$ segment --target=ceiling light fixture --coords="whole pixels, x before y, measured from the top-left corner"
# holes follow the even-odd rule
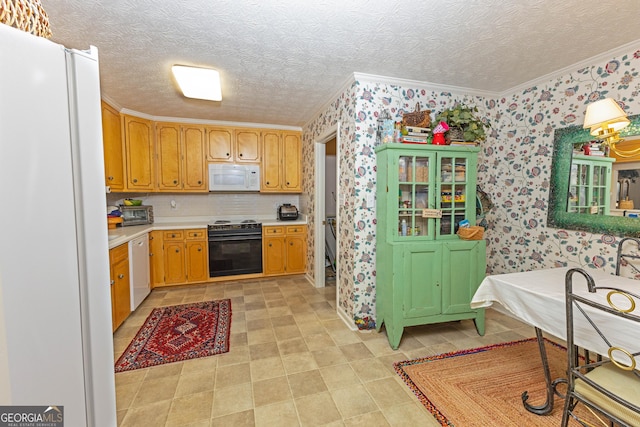
[[[222,97],[219,72],[212,69],[195,67],[180,65],[173,65],[172,72],[177,82],[185,97],[215,101],[221,101]]]
[[[615,145],[625,140],[620,138],[619,131],[630,125],[630,121],[627,117],[627,115],[614,99],[610,98],[606,98],[590,104],[587,107],[583,128],[589,128],[591,135],[603,141],[603,144],[620,157],[632,157],[640,153],[640,149],[628,151],[620,150]]]

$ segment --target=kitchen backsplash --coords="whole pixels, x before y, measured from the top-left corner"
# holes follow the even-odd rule
[[[285,203],[290,203],[300,207],[300,196],[296,194],[224,193],[194,194],[167,194],[137,193],[110,193],[106,195],[108,205],[117,205],[122,203],[124,198],[143,199],[143,204],[153,206],[155,217],[166,217],[205,216],[217,217],[227,215],[246,215],[267,216],[272,215],[275,219],[277,207]]]

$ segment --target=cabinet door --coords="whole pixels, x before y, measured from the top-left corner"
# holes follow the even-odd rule
[[[126,185],[128,191],[137,191],[142,190],[146,191],[154,189],[154,150],[153,143],[152,122],[141,118],[124,115],[125,141],[125,147],[127,167],[126,169],[127,175]]]
[[[176,191],[182,189],[182,181],[180,163],[181,165],[181,152],[180,129],[179,124],[167,123],[156,123],[156,136],[156,150],[158,158],[158,189],[161,191]]]
[[[183,183],[183,191],[207,191],[205,151],[205,132],[203,127],[193,126],[183,126],[182,130],[183,142],[183,167],[182,171]]]
[[[285,270],[285,265],[286,249],[284,236],[278,236],[276,237],[265,237],[263,240],[263,255],[264,253],[263,272],[266,275],[271,275],[284,274]]]
[[[237,129],[235,132],[235,140],[236,144],[235,157],[235,162],[249,162],[256,163],[260,161],[260,130],[242,129]]]
[[[186,273],[188,282],[205,282],[209,277],[208,263],[207,246],[207,241],[187,241],[186,246],[187,256],[187,269]]]
[[[110,186],[112,191],[122,191],[124,188],[124,165],[121,118],[119,112],[114,109],[106,103],[102,102],[102,120],[103,142],[105,169],[105,185]]]
[[[407,150],[398,157],[394,157],[390,166],[389,189],[388,200],[390,205],[388,209],[397,214],[389,218],[390,235],[404,241],[431,240],[435,239],[435,219],[422,217],[423,209],[435,209],[435,195],[437,187],[434,177],[436,158],[435,153],[424,153],[413,150]],[[394,191],[395,187],[397,182],[397,191]]]
[[[440,195],[436,194],[436,205],[442,210],[442,217],[439,221],[439,227],[436,227],[436,234],[438,239],[458,239],[457,235],[458,225],[463,219],[468,219],[471,225],[475,225],[476,193],[476,153],[451,152],[451,154],[439,152],[438,156],[436,181],[438,179]]]
[[[263,131],[262,152],[262,162],[261,173],[262,177],[261,184],[261,191],[266,192],[273,192],[280,191],[282,178],[281,173],[281,160],[282,154],[280,133],[273,131]]]
[[[295,274],[304,273],[306,270],[306,238],[302,235],[295,235],[286,237],[286,274]]]
[[[441,300],[443,283],[441,277],[443,257],[441,244],[425,245],[405,245],[403,260],[404,265],[393,266],[394,276],[398,270],[403,272],[404,278],[398,282],[402,283],[403,301],[403,312],[405,318],[418,317],[441,314]]]
[[[166,241],[165,239],[164,244],[165,284],[177,284],[186,282],[185,257],[185,245],[183,241]]]
[[[301,182],[302,178],[301,167],[301,144],[300,135],[297,133],[284,133],[282,137],[283,155],[282,163],[283,171],[283,176],[282,189],[289,192],[301,192]]]
[[[233,134],[232,129],[226,128],[220,128],[208,127],[206,131],[207,133],[207,144],[208,148],[207,155],[207,161],[223,162],[232,162],[234,154],[232,150],[233,146]]]
[[[129,315],[131,311],[130,294],[129,265],[128,258],[117,263],[113,267],[115,284],[114,285],[115,313],[115,320],[116,328],[120,326]]]
[[[445,314],[465,313],[471,311],[469,303],[485,275],[485,241],[459,241],[457,242],[447,242],[443,244],[442,283],[442,309]]]
[[[152,289],[157,286],[160,286],[164,284],[164,263],[163,248],[162,231],[156,230],[151,232],[149,237],[150,253],[150,284]]]

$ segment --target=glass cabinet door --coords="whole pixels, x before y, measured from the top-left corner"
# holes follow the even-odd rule
[[[468,157],[456,156],[453,152],[451,156],[440,154],[438,160],[438,173],[440,185],[439,192],[439,197],[437,197],[437,206],[442,212],[442,216],[437,222],[436,226],[439,236],[452,236],[456,234],[460,222],[465,219],[472,219],[467,217],[468,211],[467,207],[469,202],[475,204],[475,186],[472,181],[470,162]]]
[[[570,173],[570,177],[567,212],[571,213],[600,214],[609,215],[609,188],[611,169],[610,161],[606,162],[597,160],[585,160],[576,155],[572,161]]]
[[[433,180],[429,175],[432,161],[430,156],[410,155],[403,155],[398,158],[398,236],[405,237],[433,236],[435,231],[430,229],[429,218],[422,217],[422,211],[426,208],[435,208],[434,204],[430,200],[430,192],[433,192]]]

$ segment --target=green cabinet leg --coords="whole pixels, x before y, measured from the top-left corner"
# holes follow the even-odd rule
[[[401,326],[397,326],[391,327],[385,323],[385,328],[390,346],[393,350],[397,350],[399,346],[403,332],[404,328]]]

